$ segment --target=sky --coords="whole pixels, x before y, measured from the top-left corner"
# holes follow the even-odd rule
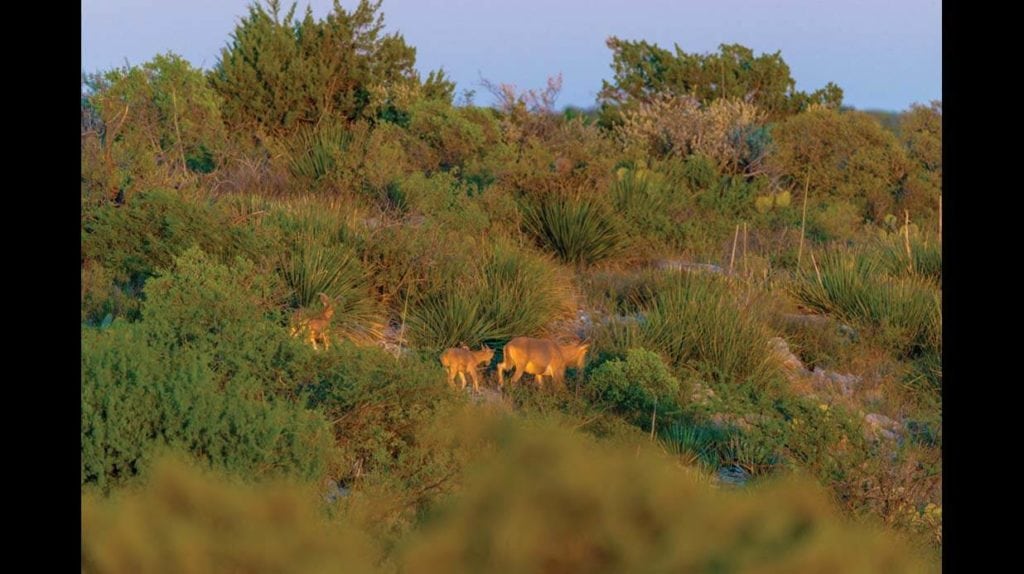
[[[604,41],[611,35],[627,40],[645,40],[671,50],[676,43],[687,53],[714,53],[720,44],[738,43],[753,49],[755,54],[781,52],[800,90],[812,91],[832,81],[844,89],[844,103],[860,109],[903,110],[911,104],[941,100],[941,0],[383,0],[386,32],[400,32],[417,51],[417,69],[423,74],[441,67],[456,84],[457,93],[474,89],[478,105],[493,102],[479,80],[515,84],[520,90],[543,88],[548,77],[563,73],[563,87],[555,106],[593,106],[603,79],[611,79],[611,53]],[[82,69],[87,73],[143,63],[159,53],[175,52],[201,68],[212,69],[240,18],[247,13],[248,0],[82,0]],[[317,17],[328,14],[333,0],[305,0],[298,2],[300,14],[308,3]],[[353,9],[358,0],[342,0],[345,10]]]

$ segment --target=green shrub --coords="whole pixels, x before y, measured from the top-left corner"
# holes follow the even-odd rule
[[[692,189],[699,190],[705,190],[710,189],[719,183],[720,176],[714,162],[710,159],[700,154],[694,154],[686,157],[684,161],[682,172],[682,176]]]
[[[829,109],[819,108],[788,117],[773,128],[774,151],[768,158],[768,166],[774,173],[789,178],[795,188],[809,185],[811,199],[843,199],[853,203],[861,217],[878,221],[891,211],[910,166],[906,153],[894,135],[867,114],[855,111],[841,112]]]
[[[435,426],[451,420],[454,408],[462,402],[447,384],[445,375],[436,354],[394,356],[376,347],[358,347],[345,341],[338,345],[335,352],[318,354],[312,364],[315,381],[307,389],[309,405],[334,423],[334,433],[341,452],[339,464],[333,471],[335,478],[347,484],[368,489],[372,485],[382,485],[403,502],[393,509],[400,514],[415,510],[423,504],[427,493],[448,484],[454,476],[458,463],[451,445],[437,445],[429,431]]]
[[[629,349],[624,360],[615,359],[602,363],[589,373],[587,383],[600,400],[614,406],[618,411],[635,420],[650,425],[652,412],[656,409],[663,415],[670,415],[678,410],[679,381],[673,376],[657,354],[643,349]]]
[[[247,392],[247,385],[224,385],[216,354],[200,349],[182,349],[170,356],[167,350],[153,344],[145,322],[139,324],[125,324],[100,331],[87,329],[82,330],[81,427],[82,456],[80,477],[83,485],[91,484],[105,490],[120,485],[147,471],[153,457],[167,448],[185,451],[206,465],[242,476],[288,475],[311,479],[323,473],[332,454],[332,440],[324,419],[284,399],[257,399]]]
[[[253,263],[240,259],[229,266],[217,262],[197,248],[191,248],[176,259],[174,266],[158,277],[146,282],[142,318],[150,345],[167,353],[170,365],[179,355],[186,356],[192,350],[208,356],[217,364],[218,385],[235,387],[254,396],[273,388],[272,384],[287,366],[294,353],[293,343],[281,325],[281,317],[273,296],[277,290],[274,276],[257,269]]]
[[[89,94],[84,97],[89,110],[96,113],[102,121],[99,140],[104,152],[100,157],[84,154],[82,159],[95,163],[107,180],[106,198],[113,199],[117,194],[129,201],[135,192],[144,190],[149,186],[179,184],[192,178],[190,172],[209,173],[221,162],[227,133],[221,118],[222,99],[209,85],[202,70],[191,66],[186,59],[168,52],[138,66],[127,66],[87,78]]]
[[[198,246],[206,252],[226,261],[237,255],[253,255],[259,252],[259,241],[249,228],[232,224],[225,214],[215,206],[205,202],[188,200],[170,191],[154,190],[140,193],[123,205],[107,204],[82,215],[82,258],[99,263],[111,273],[118,284],[138,287],[158,269],[168,267],[175,257],[191,246]]]
[[[684,194],[674,189],[671,183],[660,173],[642,167],[632,169],[620,168],[617,173],[618,177],[613,184],[611,198],[618,213],[622,215],[627,225],[627,233],[637,240],[653,240],[654,244],[681,245],[680,234],[676,216],[685,206]]]
[[[300,131],[294,139],[289,166],[292,174],[297,177],[302,177],[310,180],[317,181],[333,173],[338,163],[339,157],[348,153],[353,140],[352,135],[342,123],[327,123],[322,125]]]

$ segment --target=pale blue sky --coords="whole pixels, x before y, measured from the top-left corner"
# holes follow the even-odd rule
[[[386,30],[400,32],[417,50],[417,68],[423,73],[442,66],[457,85],[457,90],[476,89],[477,103],[490,104],[490,98],[478,84],[481,75],[491,81],[517,84],[520,89],[544,87],[547,76],[563,72],[564,84],[557,105],[593,106],[602,79],[611,79],[611,53],[604,44],[608,36],[646,40],[670,49],[675,42],[688,52],[710,52],[722,43],[741,43],[759,53],[780,50],[801,90],[813,90],[832,80],[845,90],[845,103],[863,109],[903,110],[912,103],[941,99],[941,0],[400,0],[383,0]],[[88,72],[141,63],[162,52],[172,51],[207,69],[213,66],[240,16],[246,13],[247,0],[82,0],[82,68]],[[308,2],[318,17],[328,12],[332,0],[299,1],[300,12]],[[352,10],[357,0],[343,0],[342,6]]]

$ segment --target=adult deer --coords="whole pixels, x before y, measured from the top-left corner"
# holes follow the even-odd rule
[[[497,365],[500,386],[504,386],[504,371],[514,369],[516,371],[511,382],[516,384],[525,373],[533,374],[539,386],[543,386],[543,377],[549,376],[557,383],[563,383],[566,367],[582,368],[590,343],[574,343],[563,345],[551,340],[526,337],[515,337],[504,346],[503,361]]]
[[[467,383],[465,374],[468,373],[472,380],[474,391],[479,392],[477,365],[484,363],[489,364],[494,354],[494,350],[484,345],[479,351],[473,351],[466,347],[450,348],[443,352],[440,358],[441,364],[448,372],[448,383],[453,386],[456,375],[461,379],[461,389],[465,389]]]
[[[322,341],[325,349],[329,349],[329,329],[330,321],[334,313],[334,307],[329,297],[321,291],[318,295],[324,308],[320,314],[300,322],[292,328],[291,335],[296,336],[304,330],[308,332],[310,342],[315,350],[318,350],[317,342]]]

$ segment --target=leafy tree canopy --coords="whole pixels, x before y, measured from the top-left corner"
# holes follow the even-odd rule
[[[331,116],[352,120],[360,118],[401,120],[405,106],[420,98],[451,101],[455,85],[445,78],[443,71],[431,72],[424,82],[414,68],[415,51],[400,34],[383,34],[383,14],[379,14],[380,1],[363,0],[349,13],[335,0],[332,11],[322,20],[315,20],[309,7],[301,19],[295,17],[296,3],[281,16],[280,0],[267,0],[266,5],[258,2],[250,6],[249,13],[238,25],[211,75],[212,86],[224,97],[223,115],[230,126],[237,128],[254,128],[268,134],[288,133],[303,125],[314,125]]]
[[[751,49],[739,44],[721,44],[717,53],[703,54],[688,54],[675,44],[675,53],[644,41],[626,41],[613,36],[606,41],[613,53],[612,67],[614,74],[612,82],[604,81],[598,97],[606,124],[617,122],[618,108],[645,101],[657,95],[691,95],[703,104],[722,98],[742,99],[766,111],[772,120],[804,110],[813,103],[837,108],[841,105],[843,91],[832,82],[810,94],[795,90],[795,82],[780,52],[755,56]]]

